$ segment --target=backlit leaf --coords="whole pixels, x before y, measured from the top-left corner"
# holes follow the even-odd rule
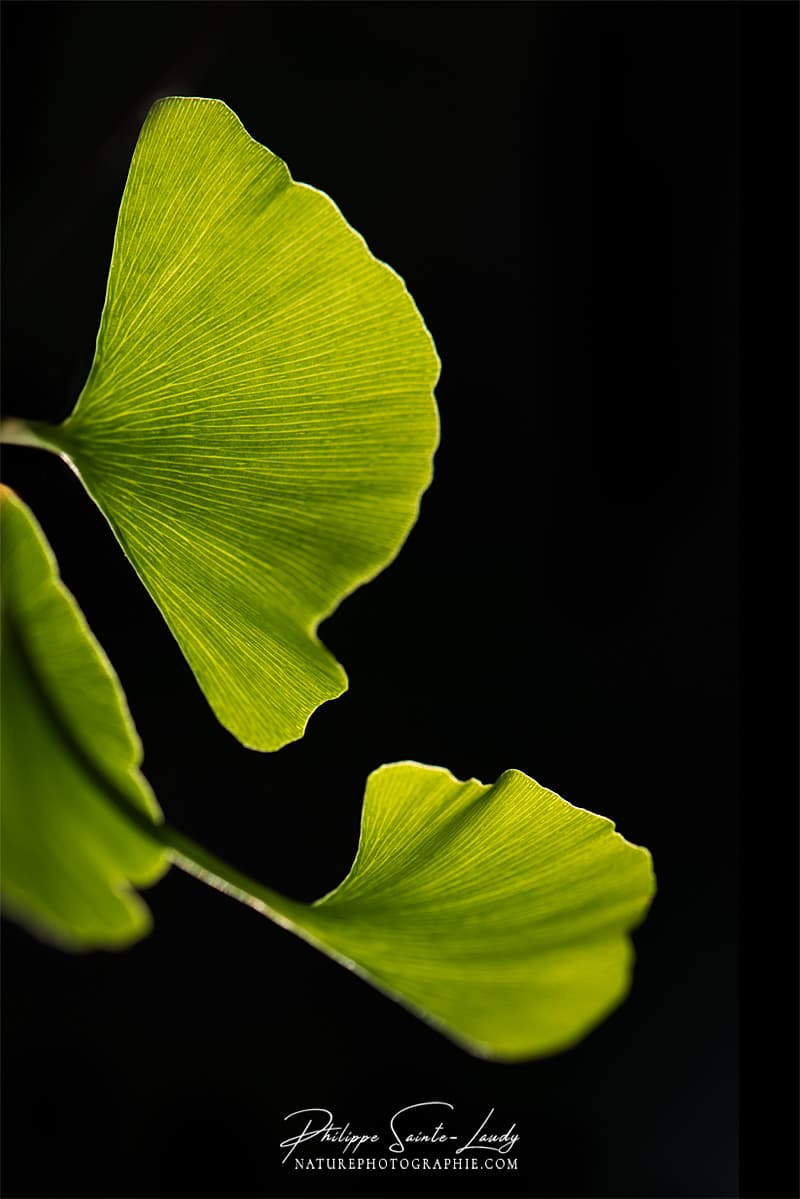
[[[610,821],[569,804],[518,771],[506,771],[494,786],[456,780],[445,770],[407,762],[381,767],[368,779],[358,851],[351,872],[337,889],[313,905],[295,902],[241,875],[160,821],[159,809],[138,769],[141,753],[117,680],[57,575],[51,553],[28,510],[6,489],[2,489],[2,877],[4,902],[14,915],[50,939],[75,947],[123,945],[143,935],[150,917],[130,885],[153,882],[169,859],[304,938],[476,1053],[508,1060],[555,1051],[579,1039],[623,998],[629,988],[632,958],[628,932],[643,918],[655,888],[649,854],[617,835]]]
[[[373,576],[395,556],[416,519],[421,494],[429,483],[438,427],[433,393],[439,363],[430,337],[400,277],[376,260],[327,195],[293,181],[282,161],[249,137],[233,112],[218,100],[171,98],[155,104],[139,137],[121,207],[95,360],[75,410],[63,425],[40,434],[72,462],[167,621],[220,721],[248,746],[269,751],[301,736],[310,713],[346,688],[345,672],[316,637],[317,624],[354,588]]]
[[[336,890],[311,907],[294,903],[244,880],[219,879],[212,863],[204,868],[178,857],[177,862],[303,936],[475,1053],[505,1059],[519,1059],[553,1052],[577,1041],[619,1004],[629,990],[633,957],[628,932],[643,919],[655,890],[650,854],[617,834],[611,821],[569,804],[519,771],[506,771],[494,785],[458,781],[447,771],[410,762],[384,766],[369,776],[358,852],[350,874]]]
[[[53,556],[31,513],[9,489],[0,486],[0,579],[2,583],[2,652],[0,656],[0,879],[3,901],[9,912],[44,937],[71,948],[120,947],[139,939],[150,927],[149,912],[131,886],[152,884],[168,866],[166,854],[147,829],[161,819],[158,807],[138,767],[142,753],[118,681],[74,601],[58,578]]]

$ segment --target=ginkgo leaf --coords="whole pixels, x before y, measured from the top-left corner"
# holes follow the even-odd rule
[[[56,573],[54,559],[30,512],[6,487],[0,490],[2,605],[2,747],[2,891],[4,904],[13,915],[48,939],[76,948],[126,945],[147,931],[150,915],[132,888],[157,880],[170,860],[311,942],[474,1052],[511,1060],[551,1052],[579,1039],[624,997],[630,982],[632,952],[627,932],[642,919],[655,885],[649,855],[617,834],[611,821],[572,806],[516,770],[505,772],[494,786],[457,780],[445,770],[407,762],[379,768],[368,779],[359,847],[353,867],[340,887],[313,905],[296,902],[244,877],[161,821],[159,809],[139,769],[141,749],[116,677]]]
[[[458,781],[446,770],[408,762],[381,767],[370,776],[365,797],[360,843],[352,871],[337,889],[312,906],[295,903],[239,876],[189,847],[176,862],[301,935],[475,1053],[510,1060],[551,1053],[580,1039],[624,998],[630,986],[633,952],[627,933],[643,919],[655,889],[650,854],[617,834],[611,821],[572,805],[517,770],[506,771],[494,785]]]
[[[38,429],[40,439],[70,459],[160,609],[220,721],[249,747],[270,751],[300,737],[313,710],[346,689],[346,674],[316,637],[317,624],[350,592],[394,558],[416,518],[421,494],[430,481],[439,424],[432,392],[440,369],[432,340],[400,277],[373,256],[327,195],[293,181],[283,161],[248,136],[234,112],[217,100],[172,97],[153,106],[138,140],[122,202],[94,363],[72,415],[58,428]]]
[[[0,485],[0,579],[2,583],[2,652],[0,656],[0,880],[3,902],[11,914],[43,936],[69,948],[122,947],[138,939],[150,929],[150,913],[132,887],[152,884],[168,866],[168,856],[149,831],[161,819],[158,807],[138,767],[142,753],[119,683],[70,594],[58,578],[54,558],[32,514],[9,489]]]

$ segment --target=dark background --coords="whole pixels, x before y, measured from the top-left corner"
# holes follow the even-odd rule
[[[579,1047],[553,1058],[512,1067],[474,1060],[309,947],[175,870],[148,895],[156,931],[126,954],[63,955],[5,924],[5,1193],[10,1196],[373,1195],[730,1196],[737,1192],[737,414],[741,56],[746,9],[728,4],[6,4],[4,16],[5,412],[54,420],[68,414],[90,366],[118,205],[137,132],[152,100],[170,93],[220,96],[301,180],[327,191],[377,254],[403,274],[439,347],[442,442],[419,522],[397,562],[324,624],[322,638],[348,669],[351,691],[313,716],[305,740],[269,757],[246,752],[216,723],[164,624],[80,484],[55,457],[15,448],[4,453],[4,475],[40,517],[69,584],[120,675],[145,746],[145,770],[170,820],[240,868],[300,899],[324,893],[347,872],[355,848],[364,778],[379,763],[409,757],[490,781],[510,765],[616,822],[625,836],[653,850],[660,894],[637,938],[638,963],[631,998]],[[492,1107],[522,1132],[517,1175],[296,1174],[280,1166],[284,1114],[318,1104],[360,1129],[381,1126],[399,1106],[448,1097],[466,1126]],[[794,37],[795,10],[767,5],[777,41]]]

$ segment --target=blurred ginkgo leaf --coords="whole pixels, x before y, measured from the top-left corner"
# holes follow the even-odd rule
[[[14,916],[43,936],[69,948],[122,947],[140,938],[150,928],[150,913],[131,886],[152,884],[168,866],[167,854],[150,832],[160,820],[160,811],[139,768],[141,748],[117,679],[75,602],[58,577],[54,558],[32,514],[8,488],[0,486],[0,580],[2,584],[2,629],[0,729],[0,879],[4,904]]]

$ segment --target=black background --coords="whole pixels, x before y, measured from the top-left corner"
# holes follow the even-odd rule
[[[348,871],[356,842],[364,777],[379,763],[409,757],[489,780],[514,765],[579,804],[612,816],[625,836],[652,849],[660,886],[654,910],[635,938],[639,957],[631,998],[575,1050],[514,1067],[474,1060],[307,946],[175,870],[148,895],[156,931],[128,953],[66,956],[5,925],[5,1194],[25,1196],[425,1195],[726,1196],[737,1192],[737,332],[739,297],[740,68],[745,8],[724,4],[4,4],[5,412],[55,420],[69,412],[90,364],[119,200],[139,126],[152,100],[169,93],[218,96],[302,179],[328,192],[376,253],[404,276],[440,350],[442,443],[418,524],[396,562],[324,624],[321,635],[351,677],[348,695],[315,714],[303,741],[269,757],[246,752],[216,723],[164,624],[80,484],[55,457],[17,448],[4,454],[4,477],[34,509],[55,549],[64,575],[120,675],[145,746],[145,770],[170,821],[249,873],[300,899],[324,893]],[[297,1175],[279,1164],[284,1114],[314,1104],[371,1131],[402,1105],[435,1097],[454,1101],[464,1128],[492,1107],[521,1131],[517,1175]],[[795,9],[766,5],[775,43],[795,37]]]

